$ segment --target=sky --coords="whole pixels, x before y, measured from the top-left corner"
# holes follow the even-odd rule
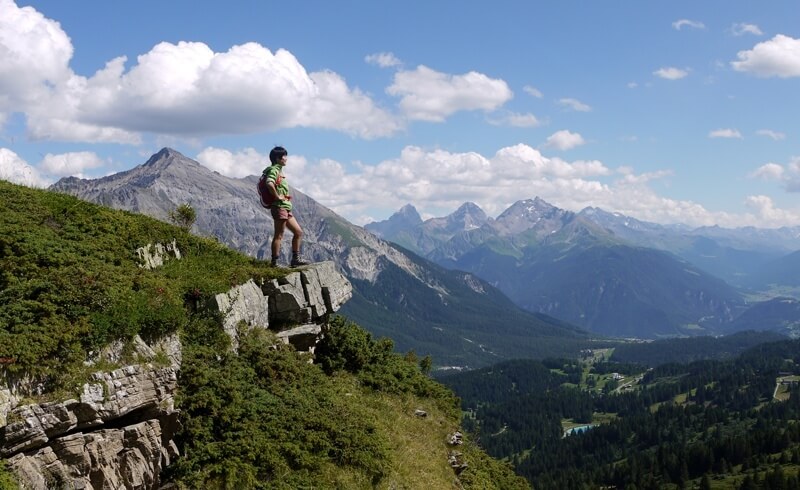
[[[66,176],[97,178],[134,168],[164,147],[171,147],[220,174],[236,178],[262,173],[273,145],[285,146],[290,155],[285,171],[289,184],[358,225],[384,219],[409,202],[426,218],[447,215],[469,200],[494,217],[518,200],[539,197],[560,208],[576,211],[591,206],[662,224],[776,227],[800,225],[800,5],[796,0],[618,1],[403,0],[369,1],[213,1],[0,0],[0,178],[42,188]]]

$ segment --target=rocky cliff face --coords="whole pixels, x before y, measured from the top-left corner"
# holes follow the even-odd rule
[[[82,387],[79,397],[60,401],[29,404],[22,401],[38,391],[35,383],[11,379],[7,373],[0,372],[0,455],[7,460],[24,489],[78,488],[88,490],[105,489],[159,489],[161,471],[180,456],[174,437],[179,428],[179,413],[173,405],[182,353],[177,334],[149,345],[137,337],[128,343],[120,342],[109,346],[87,364],[101,360],[114,363],[122,359],[122,352],[132,350],[136,362],[108,372],[97,371]],[[223,315],[223,327],[232,338],[234,349],[237,344],[237,330],[243,323],[249,328],[268,328],[277,332],[279,339],[301,350],[312,352],[326,316],[336,311],[352,294],[351,284],[336,269],[332,262],[321,262],[290,273],[286,277],[258,285],[252,280],[216,297],[217,306]],[[181,255],[177,249],[158,245],[142,247],[148,254],[139,254],[144,268]]]

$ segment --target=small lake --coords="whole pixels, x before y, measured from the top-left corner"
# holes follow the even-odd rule
[[[566,437],[568,436],[582,433],[587,431],[597,426],[597,424],[588,424],[574,427],[565,431],[562,437]]]

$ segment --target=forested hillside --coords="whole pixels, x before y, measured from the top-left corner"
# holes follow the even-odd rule
[[[443,379],[462,398],[466,426],[475,431],[481,444],[495,457],[506,458],[538,489],[626,488],[799,488],[800,456],[800,341],[786,341],[757,346],[733,359],[699,361],[688,364],[665,364],[652,370],[636,364],[566,361],[515,361]]]

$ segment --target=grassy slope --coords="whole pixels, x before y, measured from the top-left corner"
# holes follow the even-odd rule
[[[456,488],[454,474],[447,463],[447,434],[459,427],[458,412],[454,395],[422,374],[416,365],[391,352],[391,342],[378,342],[352,323],[344,330],[361,340],[356,351],[328,346],[327,359],[362,359],[356,367],[328,362],[326,371],[291,350],[273,349],[274,339],[269,332],[256,331],[244,336],[239,355],[227,351],[228,341],[221,329],[219,317],[205,308],[214,295],[250,278],[267,279],[281,272],[207,239],[196,238],[179,228],[142,216],[90,204],[68,196],[21,187],[0,181],[0,356],[11,361],[4,365],[7,377],[30,374],[45,382],[53,398],[73,391],[88,374],[82,364],[88,352],[118,338],[154,337],[178,330],[184,345],[184,362],[179,381],[178,399],[184,430],[177,438],[184,456],[167,475],[185,488],[281,488],[286,485],[304,488]],[[460,448],[471,465],[460,477],[465,488],[526,488],[525,482],[470,443]],[[135,249],[150,243],[169,243],[174,239],[183,257],[150,272],[139,267]],[[412,415],[417,407],[429,412],[423,420]],[[0,468],[0,486],[6,485],[7,474]]]

